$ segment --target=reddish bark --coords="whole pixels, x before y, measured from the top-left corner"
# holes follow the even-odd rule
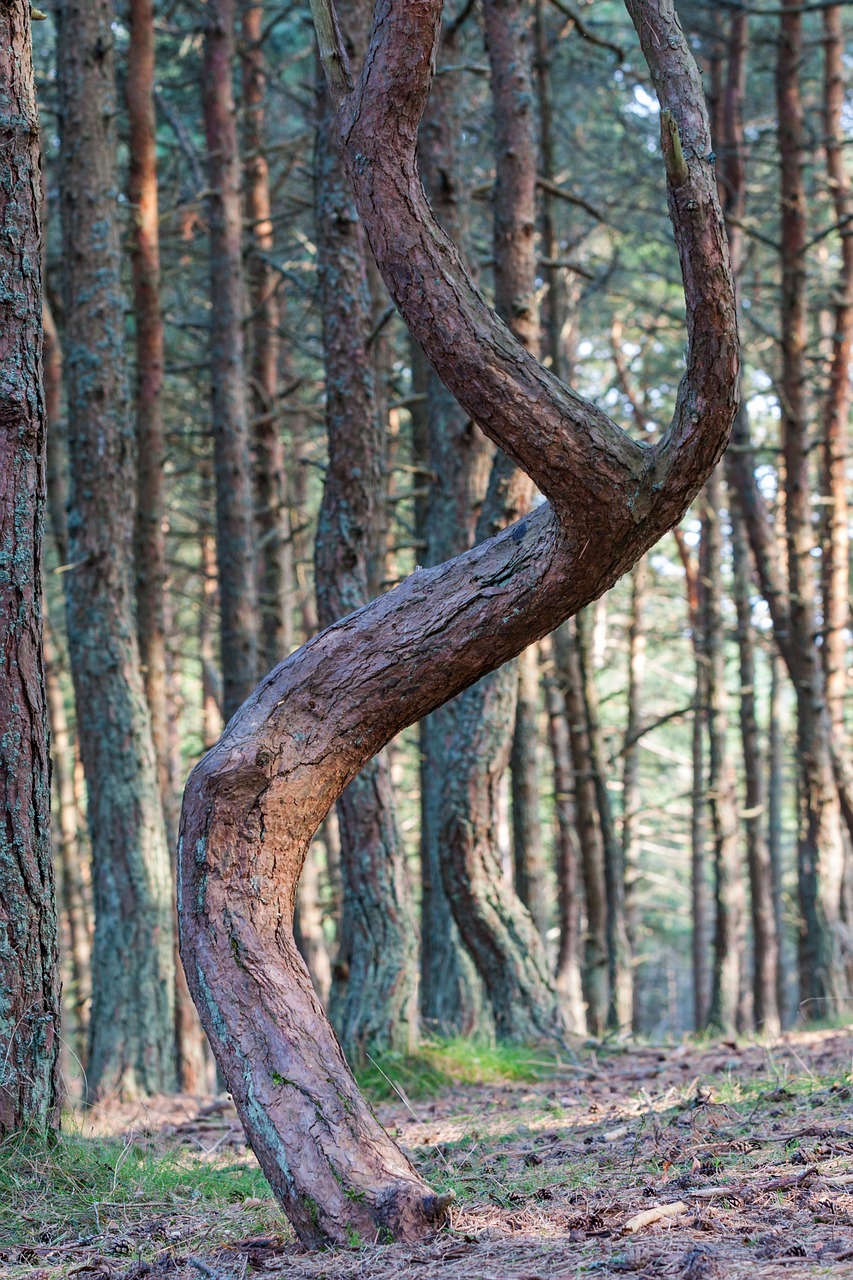
[[[257,595],[249,431],[244,358],[241,185],[232,79],[235,52],[234,0],[217,0],[209,6],[205,27],[202,93],[208,155],[211,304],[210,343],[212,406],[216,483],[216,534],[220,603],[224,717],[227,721],[254,686],[257,676],[258,654]]]
[[[314,1244],[380,1231],[406,1240],[420,1237],[444,1216],[444,1203],[434,1196],[374,1119],[348,1070],[292,940],[294,892],[310,838],[345,785],[393,735],[516,654],[607,589],[681,514],[724,449],[736,405],[738,354],[736,318],[720,213],[707,157],[710,148],[701,81],[673,12],[647,0],[630,5],[662,101],[671,210],[684,268],[690,353],[673,426],[660,443],[647,449],[632,443],[607,416],[558,383],[509,333],[467,279],[455,249],[435,223],[418,177],[415,156],[418,124],[428,92],[441,10],[440,0],[378,0],[369,55],[354,92],[331,10],[318,0],[315,11],[328,79],[342,100],[337,116],[357,204],[390,293],[443,379],[493,438],[534,477],[552,503],[446,564],[416,571],[395,589],[325,630],[273,671],[234,717],[224,737],[196,768],[186,790],[181,845],[182,943],[191,983],[217,1056],[259,1159],[302,1240]]]
[[[266,72],[263,45],[263,6],[249,3],[242,13],[242,37],[245,168],[244,173],[246,214],[252,239],[247,268],[249,309],[250,375],[255,516],[261,632],[259,644],[259,675],[273,668],[290,650],[294,639],[289,595],[292,582],[292,560],[284,458],[279,409],[280,306],[278,294],[279,277],[271,261],[274,244],[269,183],[269,167],[265,153],[265,100]]]

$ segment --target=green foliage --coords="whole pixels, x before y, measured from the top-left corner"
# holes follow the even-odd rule
[[[373,1101],[385,1101],[401,1095],[408,1099],[420,1099],[457,1084],[485,1084],[539,1080],[554,1072],[559,1065],[556,1057],[543,1050],[508,1043],[496,1044],[461,1037],[426,1039],[414,1055],[387,1054],[371,1059],[356,1073],[359,1084]]]

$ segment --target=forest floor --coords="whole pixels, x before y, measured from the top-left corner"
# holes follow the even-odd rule
[[[450,1069],[435,1049],[427,1065],[387,1063],[368,1077],[380,1117],[435,1187],[457,1192],[450,1227],[422,1246],[363,1244],[309,1255],[295,1243],[270,1194],[227,1099],[170,1098],[135,1107],[111,1105],[71,1118],[61,1142],[49,1151],[0,1146],[0,1271],[13,1278],[102,1280],[240,1280],[279,1272],[285,1280],[393,1280],[568,1280],[573,1277],[626,1275],[693,1280],[751,1277],[853,1277],[853,1029],[792,1033],[771,1044],[718,1044],[585,1052],[582,1071],[540,1059],[468,1053],[461,1083],[446,1084]]]

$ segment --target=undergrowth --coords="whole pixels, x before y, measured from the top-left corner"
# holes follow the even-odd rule
[[[541,1048],[510,1044],[497,1044],[456,1037],[444,1039],[437,1038],[424,1041],[414,1053],[407,1055],[391,1053],[368,1059],[356,1072],[359,1085],[373,1101],[382,1102],[401,1096],[405,1099],[420,1100],[457,1085],[494,1084],[543,1080],[554,1075],[563,1065],[557,1056]]]

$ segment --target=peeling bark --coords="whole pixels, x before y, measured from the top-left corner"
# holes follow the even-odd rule
[[[445,1208],[376,1122],[355,1085],[292,940],[295,886],[312,834],[348,782],[399,731],[519,653],[606,589],[679,518],[724,449],[737,403],[737,326],[720,211],[707,157],[710,147],[701,82],[670,3],[634,0],[630,6],[664,109],[672,219],[684,270],[690,350],[674,421],[661,443],[645,448],[630,441],[608,417],[558,382],[514,339],[471,284],[454,248],[432,218],[418,175],[415,156],[418,125],[429,88],[441,8],[440,0],[378,0],[369,54],[354,91],[329,5],[315,0],[329,82],[337,96],[340,134],[357,205],[388,289],[424,350],[460,403],[539,485],[549,502],[506,530],[443,565],[415,571],[399,586],[317,635],[269,675],[235,715],[219,744],[196,766],[185,793],[181,843],[182,947],[193,991],[217,1056],[259,1160],[301,1238],[310,1245],[362,1236],[418,1239],[443,1219]]]

